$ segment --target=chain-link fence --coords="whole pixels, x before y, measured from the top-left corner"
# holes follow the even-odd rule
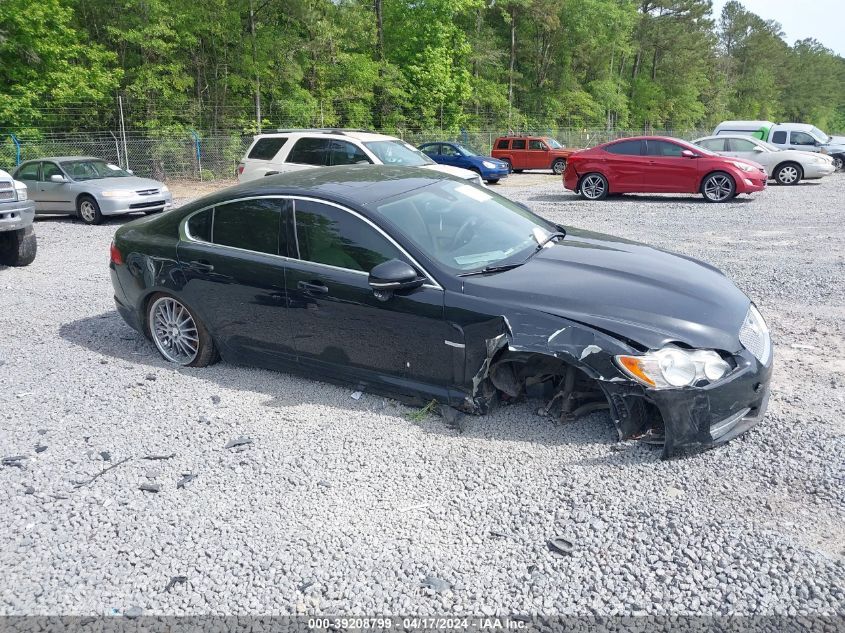
[[[131,170],[136,174],[164,181],[170,179],[214,180],[234,178],[237,166],[253,139],[252,135],[234,133],[205,136],[194,132],[183,134],[157,134],[146,132],[118,133],[109,131],[83,134],[52,134],[35,137],[18,137],[10,133],[0,139],[0,168],[11,170],[22,161],[53,156],[85,155],[97,157]],[[489,155],[494,141],[499,136],[518,133],[551,136],[567,147],[576,148],[590,147],[613,139],[647,133],[691,139],[708,134],[705,130],[671,131],[667,130],[594,129],[560,128],[552,129],[461,131],[451,133],[439,130],[408,130],[404,129],[384,130],[383,133],[399,137],[414,145],[435,141],[455,141],[480,154]]]

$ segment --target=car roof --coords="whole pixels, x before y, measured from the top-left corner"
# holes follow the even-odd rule
[[[289,137],[293,135],[310,136],[308,135],[321,136],[326,136],[339,139],[350,138],[364,142],[370,141],[389,140],[401,140],[396,137],[363,130],[328,129],[318,128],[313,129],[301,129],[279,130],[272,132],[259,134],[254,137],[256,141],[263,138],[268,138]]]
[[[294,195],[318,197],[363,206],[447,179],[467,183],[464,179],[426,168],[377,165],[351,165],[299,170],[268,176],[229,187],[202,199],[204,206],[239,197],[267,195]]]
[[[652,135],[650,136],[644,136],[624,137],[612,140],[605,143],[602,145],[609,145],[617,142],[637,140],[656,140],[674,142],[687,143],[688,145],[689,142],[679,138],[673,137]]]
[[[752,142],[760,143],[765,142],[755,137],[738,133],[733,134],[728,134],[710,135],[698,138],[691,142],[695,143],[699,141],[708,140],[735,139],[748,140]]]
[[[83,156],[62,156],[42,157],[25,161],[21,164],[27,163],[45,161],[61,162],[81,160],[95,160],[109,162],[104,159],[91,156]]]

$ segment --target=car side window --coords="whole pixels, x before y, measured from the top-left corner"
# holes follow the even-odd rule
[[[286,162],[293,163],[307,164],[317,166],[324,166],[328,165],[328,161],[331,143],[331,139],[303,137],[297,140],[287,157]]]
[[[369,224],[351,213],[336,207],[312,201],[295,200],[295,215],[296,247],[298,251],[293,254],[303,260],[351,270],[367,272],[380,263],[392,259],[406,260],[400,250]]]
[[[752,141],[744,139],[727,139],[730,147],[729,151],[736,152],[753,152],[756,146]]]
[[[639,140],[631,140],[627,141],[622,141],[605,147],[605,151],[613,154],[626,155],[641,155],[641,150],[642,142]]]
[[[331,156],[330,165],[336,165],[372,164],[372,162],[360,148],[349,142],[336,140],[331,142]]]
[[[38,180],[39,167],[39,163],[35,162],[27,164],[20,168],[15,177],[16,179],[21,180],[35,181]]]
[[[529,141],[529,150],[546,150],[547,148],[545,144],[539,140],[533,139]]]
[[[665,141],[655,140],[647,140],[647,153],[649,156],[668,157],[681,157],[684,148],[677,144]]]
[[[51,176],[56,175],[63,175],[63,174],[59,167],[55,163],[49,162],[42,162],[42,171],[41,180],[47,182],[45,181],[50,181]]]
[[[497,149],[508,149],[509,141],[509,139],[500,139],[497,145]]]
[[[263,198],[237,201],[221,204],[191,216],[186,225],[188,235],[192,239],[250,251],[275,255],[279,254],[279,239],[282,213],[291,207],[290,201],[276,198]]]
[[[526,147],[526,141],[523,139],[513,139],[511,149],[516,150],[524,150]]]
[[[725,148],[726,144],[726,139],[708,139],[700,142],[697,144],[705,149],[716,152],[722,152],[727,150]]]
[[[248,159],[268,160],[272,160],[287,141],[287,137],[269,137],[258,140],[248,154]]]
[[[771,142],[775,144],[786,144],[787,140],[787,135],[786,131],[776,131],[772,136]]]
[[[791,144],[795,145],[814,146],[816,142],[816,139],[810,135],[804,132],[791,132],[791,136],[790,140]]]

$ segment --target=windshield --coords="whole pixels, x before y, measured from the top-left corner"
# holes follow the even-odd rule
[[[388,165],[421,166],[424,165],[435,164],[434,161],[420,151],[400,139],[390,140],[365,142],[364,144],[370,151],[374,153],[383,164]]]
[[[131,176],[131,174],[114,165],[101,160],[77,160],[75,161],[66,161],[61,164],[66,173],[73,179],[79,181],[83,181],[116,177],[124,177]]]
[[[456,144],[455,147],[466,156],[477,156],[478,154],[462,145],[460,145]]]
[[[521,262],[536,249],[539,242],[560,229],[506,198],[480,187],[452,180],[444,179],[431,185],[371,204],[371,208],[392,222],[405,236],[430,258],[446,269],[456,274],[479,270],[488,266]]]
[[[811,127],[810,134],[815,137],[823,143],[825,144],[830,143],[831,139],[827,134],[815,127]]]
[[[549,146],[554,149],[559,149],[563,148],[563,145],[562,145],[554,139],[552,138],[548,138],[548,137],[544,139]]]

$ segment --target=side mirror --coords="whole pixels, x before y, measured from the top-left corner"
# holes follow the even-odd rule
[[[385,293],[392,291],[416,288],[422,285],[424,280],[419,277],[415,269],[405,262],[395,259],[391,259],[376,266],[369,272],[368,283],[376,293]]]
[[[681,153],[681,156],[687,158],[697,158],[699,154],[697,154],[691,150],[687,149],[683,149]]]
[[[55,174],[51,176],[50,177],[50,181],[54,183],[63,183],[67,182],[67,180],[65,176],[59,174]]]
[[[130,174],[134,175],[134,171],[131,169],[126,169],[125,171]]]
[[[753,149],[754,152],[762,152],[766,151],[762,147],[755,145]]]

